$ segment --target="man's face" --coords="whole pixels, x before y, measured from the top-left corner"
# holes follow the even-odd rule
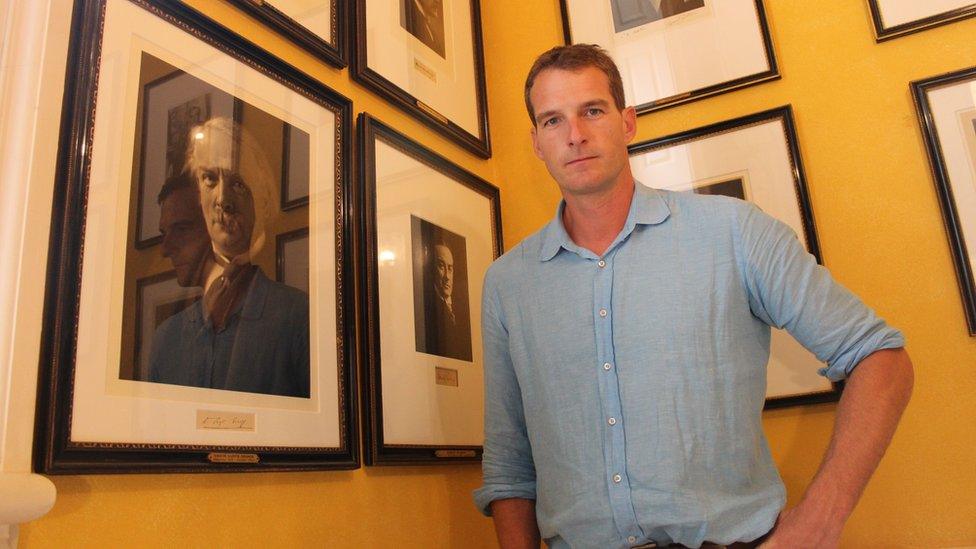
[[[636,115],[633,107],[618,111],[614,103],[607,76],[596,67],[587,67],[577,71],[547,69],[538,74],[530,91],[530,99],[535,112],[535,125],[531,131],[535,154],[546,163],[547,169],[559,186],[564,196],[580,196],[607,191],[629,175],[627,145],[633,139],[636,129]]]
[[[201,210],[197,190],[191,187],[184,187],[168,195],[162,202],[159,227],[162,234],[162,255],[170,259],[176,272],[178,285],[185,287],[202,285],[200,281],[194,279],[198,271],[199,264],[205,254],[210,252],[211,242]]]
[[[435,272],[435,288],[440,298],[445,299],[451,297],[453,289],[454,263],[453,255],[449,248],[443,245],[436,245],[434,262]]]
[[[198,184],[200,195],[200,202],[207,229],[216,251],[224,257],[232,258],[248,251],[255,223],[255,206],[251,189],[232,165],[232,149],[229,143],[220,143],[219,135],[216,143],[210,142],[199,143],[194,148],[191,161],[193,168],[193,175]]]

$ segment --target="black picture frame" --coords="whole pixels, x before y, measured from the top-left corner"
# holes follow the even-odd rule
[[[72,18],[57,165],[43,319],[34,446],[34,470],[47,474],[303,471],[358,468],[361,462],[358,435],[355,309],[353,294],[353,271],[350,161],[352,128],[352,101],[300,72],[177,0],[76,0]],[[96,111],[112,112],[111,105],[98,105],[99,95],[119,90],[106,89],[112,81],[100,82],[102,49],[107,31],[107,10],[115,14],[115,33],[136,32],[117,23],[121,13],[138,14],[159,31],[214,48],[218,55],[253,68],[268,86],[280,86],[334,122],[334,131],[324,135],[334,143],[334,165],[325,165],[336,194],[325,201],[334,215],[334,291],[331,279],[322,292],[336,292],[334,309],[336,334],[327,338],[336,345],[322,352],[335,357],[335,425],[336,445],[294,444],[243,444],[230,437],[199,442],[167,441],[162,442],[81,440],[72,438],[72,418],[80,415],[73,402],[81,376],[78,370],[79,327],[92,312],[83,310],[83,259],[95,244],[85,245],[88,220],[100,214],[91,201],[93,161],[108,152],[97,148]],[[91,365],[102,376],[116,366],[108,363]],[[196,429],[201,429],[201,411],[197,409]],[[217,391],[232,398],[243,393]],[[255,397],[283,398],[270,394]]]
[[[416,318],[415,300],[408,297],[395,303],[383,303],[380,285],[380,263],[382,259],[378,244],[377,143],[381,142],[409,158],[424,169],[439,173],[458,185],[457,189],[487,201],[488,219],[479,220],[480,226],[490,233],[479,235],[491,242],[490,249],[476,250],[478,239],[468,238],[467,258],[488,257],[478,269],[471,260],[467,264],[467,279],[472,285],[479,284],[490,261],[499,256],[502,249],[500,194],[496,187],[433,152],[365,112],[358,116],[359,169],[360,181],[357,190],[357,201],[361,215],[359,232],[363,250],[359,261],[360,285],[364,290],[361,313],[364,325],[362,398],[364,418],[365,461],[368,465],[423,464],[480,461],[483,449],[480,444],[454,444],[392,443],[388,440],[384,416],[383,364],[381,358],[383,346],[382,336],[410,330],[401,324],[387,333],[382,330],[381,307],[390,307],[406,313],[406,318]],[[408,360],[405,355],[423,356],[432,359],[424,363],[431,375],[429,384],[448,385],[452,380],[442,384],[440,364],[459,364],[443,356],[449,353],[438,352],[440,357],[427,354],[413,347],[414,337],[403,337],[403,349],[394,349],[392,354],[400,361],[390,370],[395,372],[405,368]],[[416,262],[407,259],[408,265],[404,265],[393,278],[401,282],[405,297],[410,295],[416,290],[409,281]],[[433,226],[430,220],[421,220],[412,209],[406,217],[399,215],[406,222],[400,234],[405,241],[410,241],[411,228],[418,220]],[[469,292],[472,326],[480,324],[476,308],[479,304],[478,293],[473,289]],[[472,397],[479,400],[483,395],[483,366],[477,374]],[[461,362],[462,368],[479,366],[480,342],[477,337],[471,337],[476,356],[471,363]],[[409,409],[399,409],[392,414],[399,416],[410,413]],[[410,252],[402,256],[415,256],[418,250],[412,243]],[[404,185],[405,192],[414,192],[415,185]],[[478,432],[481,428],[481,414],[477,414]],[[417,205],[416,198],[403,202]],[[456,388],[458,376],[455,372],[453,382]]]
[[[754,73],[723,81],[716,82],[702,87],[634,105],[638,115],[644,114],[680,105],[709,97],[776,80],[781,78],[775,55],[763,0],[753,0],[767,69]],[[567,0],[560,0],[564,43],[568,45],[574,43],[572,36],[572,23]],[[600,45],[609,50],[604,44]],[[627,70],[624,66],[621,71]]]
[[[933,105],[929,97],[930,92],[947,87],[976,83],[976,66],[912,82],[910,86],[919,119],[920,127],[943,218],[944,225],[949,242],[968,329],[969,335],[976,337],[976,274],[973,259],[967,251],[966,236],[963,229],[963,216],[976,216],[976,212],[965,212],[958,206],[953,187],[953,179],[950,175],[950,160],[943,145],[943,139],[955,136],[940,135]],[[976,142],[969,151],[972,158],[976,158]],[[973,129],[976,133],[976,122]],[[968,235],[973,239],[976,235]]]
[[[351,71],[351,77],[397,107],[463,148],[482,158],[491,158],[491,148],[489,130],[481,17],[480,0],[442,0],[456,4],[467,3],[470,14],[473,57],[471,63],[474,90],[469,107],[474,109],[477,120],[477,132],[469,131],[431,105],[431,98],[416,97],[385,75],[370,67],[369,62],[367,20],[367,5],[371,0],[356,0],[352,3],[354,28],[354,48]]]
[[[772,123],[781,123],[789,169],[782,175],[792,180],[795,203],[781,205],[787,209],[797,208],[801,232],[801,240],[805,242],[807,250],[819,264],[823,263],[801,156],[792,107],[787,105],[764,111],[629,145],[629,153],[631,157],[720,136],[726,136],[742,130]],[[831,389],[767,396],[764,409],[771,409],[836,401],[840,398],[843,382],[833,382],[826,385]],[[724,176],[710,182],[710,186],[725,186],[734,178]],[[708,194],[728,194],[725,192],[708,192]],[[749,146],[740,150],[752,150]],[[753,201],[747,193],[746,199]],[[722,166],[728,172],[728,166]],[[765,209],[766,205],[758,204]]]
[[[886,25],[878,0],[867,0],[875,32],[876,42],[881,42],[908,35],[976,16],[976,3],[974,3],[944,12],[934,14],[930,16],[896,25]]]
[[[348,64],[348,39],[347,35],[348,17],[346,0],[332,0],[330,14],[330,40],[326,40],[276,7],[277,0],[229,0],[232,5],[263,23],[267,26],[334,67],[340,69],[345,68]]]

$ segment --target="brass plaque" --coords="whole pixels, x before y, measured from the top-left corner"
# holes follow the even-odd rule
[[[458,387],[458,370],[440,367],[435,367],[435,380],[437,385],[456,387]]]
[[[477,456],[477,452],[473,450],[436,450],[434,455],[438,458],[465,458],[472,457],[472,458]]]
[[[241,453],[230,453],[210,452],[207,457],[210,462],[215,463],[259,463],[259,457],[257,454]]]
[[[255,413],[225,412],[209,410],[197,410],[196,421],[196,428],[203,430],[223,430],[249,432],[255,431]]]

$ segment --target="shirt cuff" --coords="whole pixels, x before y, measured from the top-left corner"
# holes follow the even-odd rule
[[[834,382],[846,379],[860,362],[869,355],[879,350],[901,348],[905,346],[905,339],[903,333],[885,324],[883,329],[877,330],[863,341],[862,344],[840,356],[827,367],[819,369],[818,373]]]
[[[473,493],[475,505],[482,514],[487,517],[492,516],[490,505],[495,500],[515,498],[534,500],[536,499],[536,483],[534,481],[511,484],[487,484],[476,490]]]

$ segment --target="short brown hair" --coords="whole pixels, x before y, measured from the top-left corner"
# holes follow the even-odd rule
[[[622,110],[626,107],[622,79],[618,69],[612,58],[601,47],[591,44],[575,44],[555,47],[542,54],[536,59],[527,76],[524,89],[524,99],[532,124],[536,125],[534,108],[530,100],[530,92],[536,78],[543,70],[554,69],[573,71],[578,71],[588,67],[594,67],[605,73],[609,81],[610,91],[617,109]]]

